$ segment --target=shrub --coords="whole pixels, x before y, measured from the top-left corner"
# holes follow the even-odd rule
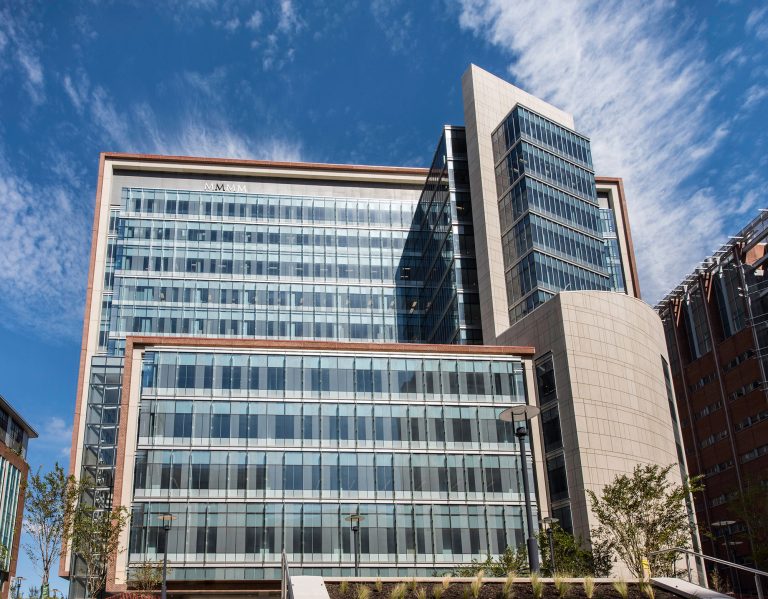
[[[432,591],[433,599],[441,599],[444,593],[444,587],[440,584],[435,584],[432,589]]]
[[[377,593],[381,593],[383,589],[383,583],[380,577],[377,577],[375,583],[374,582],[374,587]]]
[[[426,588],[422,587],[419,587],[416,591],[415,596],[416,594],[416,599],[427,599],[427,592]]]
[[[343,579],[340,583],[339,586],[339,590],[342,595],[346,595],[349,589],[349,582],[347,579]]]
[[[418,584],[416,578],[411,578],[408,583],[408,587],[411,592],[415,594]]]
[[[445,574],[442,578],[441,585],[443,589],[443,590],[447,590],[450,586],[452,581],[451,575],[449,574]]]
[[[585,577],[583,582],[584,592],[587,599],[592,599],[594,594],[595,586],[595,581],[593,577]]]

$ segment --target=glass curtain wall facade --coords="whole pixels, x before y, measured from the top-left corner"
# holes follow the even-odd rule
[[[10,568],[11,554],[9,549],[13,546],[21,480],[21,471],[0,455],[0,546],[6,550],[0,554],[0,576],[4,580]]]
[[[600,208],[600,216],[601,228],[604,246],[605,264],[611,276],[611,288],[617,291],[626,292],[626,286],[618,237],[616,216],[612,207],[607,193],[598,192],[598,197]]]
[[[398,272],[401,283],[399,315],[405,319],[405,340],[438,343],[481,344],[482,338],[477,273],[465,133],[464,127],[446,126],[437,148],[406,242],[404,254]],[[406,286],[405,281],[413,281],[416,285]]]
[[[109,355],[121,355],[126,334],[187,335],[202,337],[321,339],[356,341],[398,341],[405,336],[397,329],[396,274],[416,206],[414,202],[347,199],[122,187],[120,207],[112,210],[108,271],[100,347]]]
[[[364,353],[355,356],[308,351],[277,356],[274,351],[241,353],[150,349],[144,352],[128,565],[159,559],[165,546],[158,515],[169,511],[176,516],[168,546],[173,579],[279,578],[280,553],[284,548],[294,572],[346,574],[354,563],[347,514],[361,513],[360,554],[362,575],[427,575],[436,570],[501,553],[523,541],[521,464],[512,424],[497,419],[502,407],[526,401],[522,362],[516,357],[479,358],[436,355]]]
[[[512,324],[561,290],[615,290],[608,266],[589,143],[588,139],[518,104],[492,134],[493,150],[502,239],[502,245],[510,320]]]
[[[125,339],[129,335],[337,340],[342,341],[393,341],[405,338],[403,318],[398,317],[397,289],[416,285],[414,281],[398,279],[397,273],[416,206],[416,201],[390,201],[231,192],[201,192],[122,185],[119,191],[120,202],[110,207],[110,212],[98,354],[94,357],[88,375],[89,393],[82,467],[97,483],[95,502],[107,506],[112,492]]]

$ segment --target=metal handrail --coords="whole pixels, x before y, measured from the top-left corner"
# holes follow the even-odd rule
[[[700,557],[714,562],[733,567],[755,574],[768,577],[768,572],[758,570],[732,562],[713,557],[681,547],[673,548],[655,551],[649,553],[649,556],[672,552],[681,552]]]
[[[755,583],[759,599],[764,599],[760,576],[768,577],[768,572],[763,571],[748,567],[740,564],[709,556],[699,552],[694,551],[681,547],[672,548],[655,551],[649,553],[649,557],[660,554],[673,552],[686,554],[686,563],[688,560],[688,555],[692,555],[699,558],[748,572],[754,574]],[[689,580],[690,578],[690,569],[689,571]]]
[[[293,599],[293,591],[287,557],[284,550],[281,557],[281,599]]]

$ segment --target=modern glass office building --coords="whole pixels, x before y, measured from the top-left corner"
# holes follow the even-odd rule
[[[108,577],[107,592],[124,591],[137,564],[156,559],[166,546],[157,514],[170,512],[176,517],[168,542],[172,582],[180,588],[277,577],[281,552],[301,573],[348,574],[354,561],[346,516],[360,514],[361,574],[429,575],[519,546],[524,539],[522,476],[529,476],[536,515],[558,513],[589,529],[583,507],[570,499],[579,487],[579,448],[568,428],[572,416],[560,392],[546,397],[548,420],[532,423],[526,464],[499,412],[513,404],[538,402],[534,362],[545,339],[527,336],[524,344],[502,334],[545,300],[569,289],[623,290],[632,297],[639,293],[620,179],[594,179],[587,138],[575,133],[571,117],[472,65],[464,80],[466,126],[444,126],[429,169],[110,154],[101,156],[71,465],[73,474],[90,477],[97,485],[92,499],[98,506],[123,505],[131,510],[131,523]],[[72,596],[81,594],[77,556],[64,556],[60,573],[73,579]],[[602,227],[601,208],[613,211],[613,229]],[[492,116],[483,114],[491,96],[498,103]],[[552,436],[563,418],[562,445]],[[552,368],[563,374],[558,355]]]

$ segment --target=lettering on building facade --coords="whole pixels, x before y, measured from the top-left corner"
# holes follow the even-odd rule
[[[224,183],[204,182],[204,191],[215,191],[241,193],[246,193],[247,189],[245,184]]]

